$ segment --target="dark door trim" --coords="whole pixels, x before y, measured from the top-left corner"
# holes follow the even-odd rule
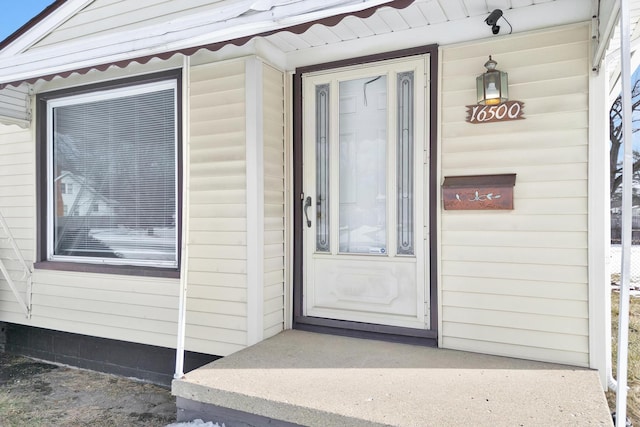
[[[438,185],[437,176],[437,97],[438,67],[438,45],[428,45],[419,47],[297,68],[293,78],[293,232],[293,328],[310,331],[429,345],[437,345],[438,306],[437,293],[437,224],[436,218],[438,205],[437,194]],[[303,172],[303,124],[302,75],[311,72],[426,54],[430,55],[428,80],[429,90],[428,108],[429,134],[429,181],[427,207],[429,214],[429,224],[430,235],[428,247],[429,267],[428,275],[430,283],[429,291],[430,297],[430,330],[423,330],[304,316],[302,315],[303,299],[303,238],[302,234]]]

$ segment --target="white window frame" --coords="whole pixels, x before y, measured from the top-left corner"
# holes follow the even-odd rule
[[[178,153],[179,145],[178,82],[175,78],[156,82],[142,83],[120,88],[98,90],[94,92],[65,96],[59,98],[47,100],[46,123],[46,191],[47,206],[46,213],[46,257],[48,261],[62,261],[78,263],[169,268],[178,268],[180,247],[178,215],[179,205],[179,158]],[[174,186],[176,198],[174,215],[176,219],[174,260],[170,261],[90,257],[59,255],[54,255],[54,218],[55,214],[54,201],[54,193],[55,189],[53,156],[54,148],[53,127],[54,109],[59,107],[119,98],[161,91],[173,89],[174,115],[174,137],[175,179]]]

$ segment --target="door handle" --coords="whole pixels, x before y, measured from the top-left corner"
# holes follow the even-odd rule
[[[305,200],[304,207],[304,213],[306,218],[307,226],[309,229],[311,226],[311,221],[309,218],[307,209],[312,205],[312,200],[310,196],[307,196]]]

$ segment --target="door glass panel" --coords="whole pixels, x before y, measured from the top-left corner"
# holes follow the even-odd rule
[[[387,77],[382,75],[366,78],[339,82],[339,248],[342,253],[386,254],[387,250],[386,214],[387,210],[386,186],[387,132]]]
[[[414,155],[413,150],[413,72],[398,73],[398,98],[397,155],[397,225],[398,229],[397,254],[412,255],[414,251],[413,236],[413,162]]]
[[[330,156],[329,137],[329,94],[330,86],[327,84],[316,86],[316,200],[316,250],[320,252],[330,252],[330,239],[329,226],[330,222],[329,199],[330,179],[329,160]]]

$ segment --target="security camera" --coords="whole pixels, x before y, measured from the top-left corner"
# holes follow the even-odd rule
[[[503,14],[502,10],[498,9],[494,9],[490,14],[485,20],[486,24],[490,26],[496,26],[497,21],[501,18]],[[495,35],[498,32],[494,32]]]

